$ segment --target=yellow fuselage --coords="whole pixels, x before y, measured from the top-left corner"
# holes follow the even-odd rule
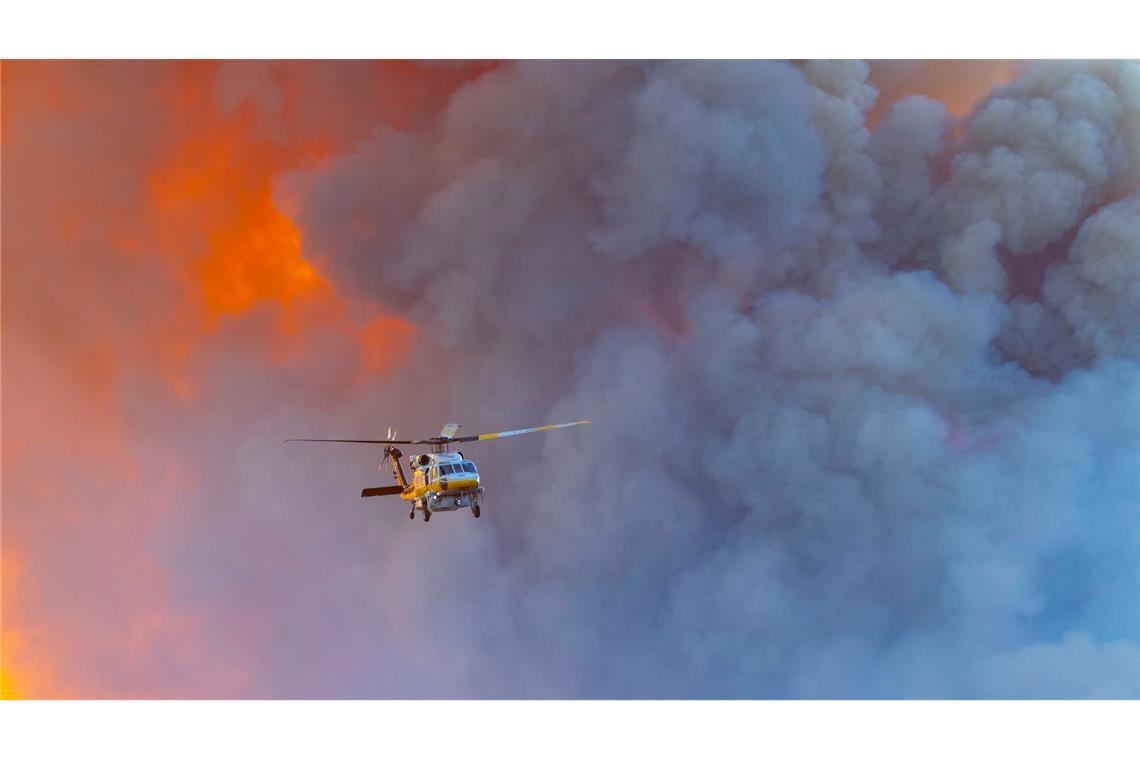
[[[441,455],[434,455],[428,465],[413,468],[411,481],[400,495],[403,500],[416,502],[430,501],[445,509],[451,501],[450,497],[475,493],[480,491],[478,474],[466,471],[454,471],[467,462],[455,454],[445,453]]]
[[[446,481],[438,480],[430,483],[426,482],[420,471],[416,471],[412,481],[401,495],[404,500],[414,500],[422,498],[429,493],[444,494],[450,494],[478,489],[479,483],[477,475],[460,478],[452,478]]]

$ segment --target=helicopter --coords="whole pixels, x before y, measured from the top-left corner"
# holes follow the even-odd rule
[[[386,463],[390,466],[397,485],[363,488],[361,497],[396,495],[411,505],[409,519],[415,519],[417,509],[421,511],[424,522],[429,522],[433,513],[468,508],[476,519],[480,517],[484,492],[475,463],[463,457],[462,451],[451,452],[450,447],[455,444],[503,438],[588,424],[588,419],[573,422],[546,425],[494,433],[456,437],[461,424],[447,423],[436,437],[412,440],[397,440],[395,431],[388,427],[386,439],[289,439],[285,442],[327,442],[384,445],[383,457],[377,469],[383,469]],[[401,462],[403,453],[396,445],[430,446],[430,453],[415,454],[408,460],[413,472],[411,480],[406,477]]]

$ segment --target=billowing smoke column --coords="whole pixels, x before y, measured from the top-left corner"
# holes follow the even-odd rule
[[[321,266],[339,285],[386,298],[420,325],[399,393],[379,394],[377,423],[403,418],[425,428],[452,418],[487,428],[589,415],[598,424],[581,432],[478,451],[488,461],[491,522],[386,538],[384,562],[404,568],[407,589],[378,591],[400,631],[422,649],[411,683],[374,682],[375,693],[484,696],[697,697],[1140,697],[1140,195],[1140,70],[1132,63],[1054,63],[1030,67],[959,120],[925,96],[902,99],[870,133],[863,125],[875,95],[863,63],[521,63],[490,73],[458,92],[433,128],[412,134],[385,130],[323,167],[278,182]]]
[[[137,87],[123,65],[83,68],[112,114],[92,122],[48,98],[42,121],[18,124],[30,142],[5,143],[4,664],[55,666],[46,695],[365,697],[1140,697],[1140,67],[1132,63],[1026,65],[967,113],[922,95],[878,103],[870,66],[854,62],[513,63],[492,67],[383,70],[352,64],[202,66],[175,126],[222,109],[223,141],[209,119],[180,155],[172,196],[274,178],[271,194],[207,241],[169,232],[199,228],[197,217],[151,216],[123,257],[103,227],[145,203],[120,136],[128,122],[155,156],[172,137],[149,100],[185,70],[141,67]],[[474,445],[488,499],[478,523],[463,513],[410,523],[401,502],[358,499],[361,486],[388,484],[378,448],[281,445],[284,438],[431,434],[452,420],[471,433],[586,417],[593,426]],[[61,194],[115,201],[98,225],[75,226],[82,214],[37,215]],[[94,378],[97,395],[79,395],[60,379],[75,365]],[[192,321],[198,281],[232,283],[204,289],[217,314]],[[49,161],[27,148],[56,139],[79,158]],[[150,347],[185,376],[187,391],[171,392]],[[171,260],[145,255],[170,235]],[[115,99],[99,88],[99,75],[119,83]],[[210,208],[235,206],[204,192]],[[900,67],[891,86],[909,91]]]

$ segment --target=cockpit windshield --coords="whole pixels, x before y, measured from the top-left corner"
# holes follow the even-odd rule
[[[467,473],[476,474],[477,472],[474,463],[467,461],[464,461],[452,464],[440,464],[438,468],[439,475],[454,475]]]

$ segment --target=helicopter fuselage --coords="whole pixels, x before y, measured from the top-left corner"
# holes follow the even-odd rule
[[[413,502],[420,508],[426,507],[432,511],[452,511],[463,508],[475,508],[482,500],[483,489],[480,484],[478,472],[473,462],[466,460],[458,452],[435,452],[414,457],[411,481],[400,495],[403,500]]]

